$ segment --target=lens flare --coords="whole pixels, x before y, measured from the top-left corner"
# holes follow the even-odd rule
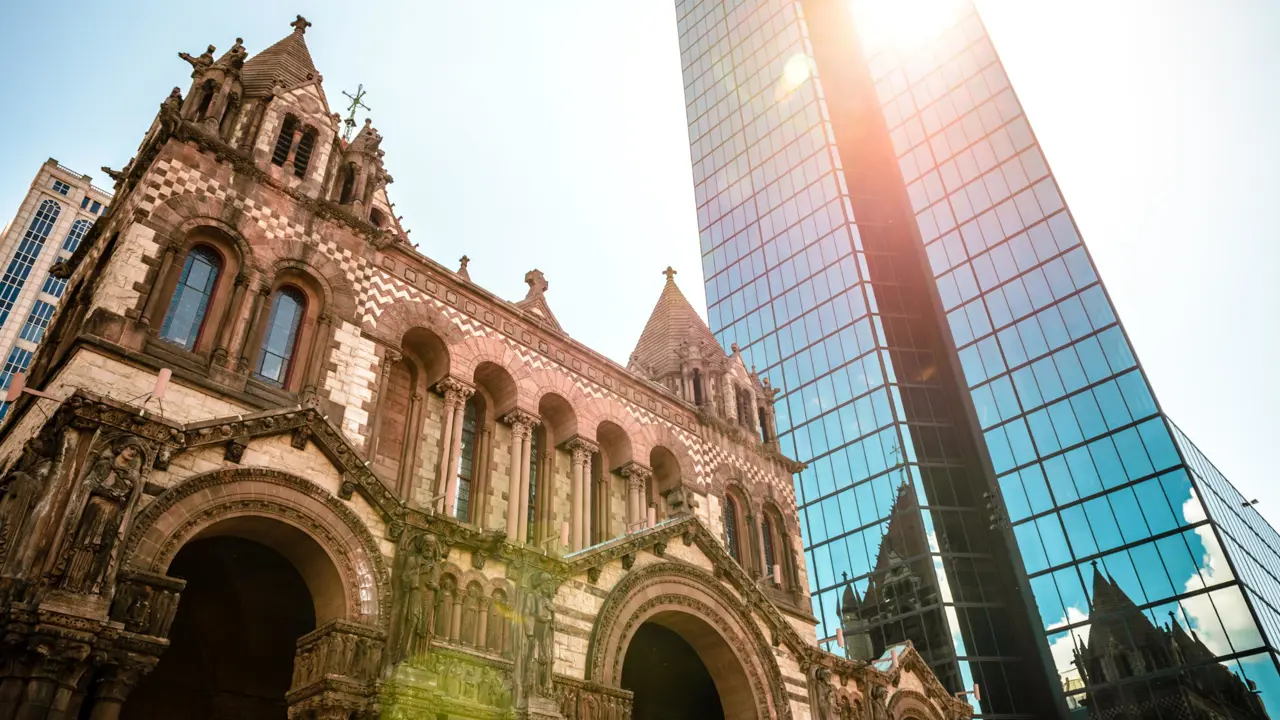
[[[904,55],[909,54],[934,40],[946,30],[953,26],[966,11],[972,7],[969,0],[851,0],[850,6],[864,45],[871,54],[883,51],[893,51]]]
[[[804,53],[797,53],[790,57],[784,66],[782,82],[787,92],[793,91],[811,77],[811,66],[809,58]]]

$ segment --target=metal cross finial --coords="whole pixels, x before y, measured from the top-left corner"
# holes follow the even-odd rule
[[[678,273],[670,265],[662,272],[666,277],[668,282],[674,282],[674,276]]]
[[[356,124],[355,118],[358,110],[362,108],[371,112],[371,108],[363,103],[363,97],[367,94],[363,90],[362,83],[357,87],[357,91],[354,95],[343,90],[343,94],[351,100],[348,110],[348,115],[344,122],[345,128],[343,134],[344,141],[350,141],[350,135]]]

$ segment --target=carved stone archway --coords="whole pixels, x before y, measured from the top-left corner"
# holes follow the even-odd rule
[[[122,568],[164,575],[179,550],[193,538],[232,534],[270,546],[291,560],[305,579],[315,601],[318,623],[341,620],[386,630],[390,597],[389,573],[374,537],[360,519],[346,504],[315,484],[283,472],[261,468],[231,468],[191,477],[164,492],[144,509],[132,523],[122,555]]]
[[[372,533],[348,505],[313,483],[283,472],[260,468],[230,468],[192,477],[167,490],[140,512],[129,530],[121,556],[126,573],[166,576],[181,551],[211,542],[248,541],[281,555],[281,576],[294,571],[306,589],[292,596],[315,605],[302,635],[288,634],[282,641],[296,643],[289,692],[277,701],[288,706],[291,717],[305,717],[321,708],[344,717],[364,711],[374,695],[389,619],[389,574]],[[227,581],[244,587],[245,579],[228,574]],[[254,605],[254,597],[246,596],[232,604]]]
[[[600,611],[589,642],[587,664],[588,680],[613,687],[620,687],[625,656],[630,642],[642,624],[655,623],[674,631],[693,647],[710,672],[719,690],[726,718],[791,718],[791,713],[781,674],[769,644],[744,604],[710,574],[684,563],[661,562],[630,572],[613,588]]]
[[[898,689],[891,698],[888,707],[891,717],[895,720],[942,720],[936,709],[923,694],[910,689]]]

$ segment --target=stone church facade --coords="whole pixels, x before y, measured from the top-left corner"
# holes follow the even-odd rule
[[[291,35],[251,58],[239,40],[222,56],[179,54],[192,68],[190,88],[169,94],[131,163],[117,173],[115,201],[57,273],[70,279],[65,300],[0,433],[0,601],[6,630],[0,649],[0,720],[152,718],[636,718],[681,717],[951,720],[969,716],[971,706],[948,695],[909,644],[871,662],[851,661],[822,650],[815,634],[791,480],[799,465],[781,455],[773,438],[772,388],[716,343],[677,288],[672,271],[627,368],[614,363],[566,336],[547,303],[547,278],[532,270],[525,299],[507,302],[469,281],[465,264],[453,271],[414,251],[389,202],[381,137],[367,121],[349,140],[327,101],[298,17]]]

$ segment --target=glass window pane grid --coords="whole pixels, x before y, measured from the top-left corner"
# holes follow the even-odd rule
[[[47,199],[42,202],[34,216],[4,274],[0,279],[0,327],[4,324],[13,308],[29,274],[37,259],[61,211],[61,206],[53,200]]]

